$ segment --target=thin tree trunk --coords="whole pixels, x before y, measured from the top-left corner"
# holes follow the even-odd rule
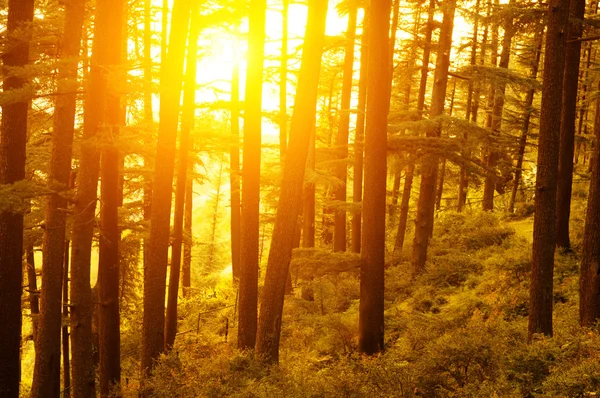
[[[315,248],[315,182],[304,182],[304,195],[302,216],[303,220],[302,235],[302,248]],[[311,132],[307,158],[306,168],[314,173],[316,164],[315,149],[315,128],[313,125]]]
[[[240,126],[239,122],[240,112],[240,106],[239,97],[240,93],[239,70],[239,64],[234,65],[231,84],[231,125],[232,141],[230,149],[230,183],[231,187],[230,192],[231,197],[230,201],[231,219],[231,242],[232,264],[232,272],[234,280],[239,280],[241,275],[240,264],[240,165],[240,156],[239,152],[240,148]],[[237,45],[235,51],[237,53]]]
[[[315,115],[318,94],[317,90],[321,66],[321,58],[325,35],[325,30],[328,1],[310,0],[302,60],[298,80],[298,86],[291,123],[289,148],[283,172],[282,185],[269,255],[262,298],[256,345],[256,355],[266,361],[277,363],[286,280],[296,232],[298,215],[301,208],[302,190],[311,131]]]
[[[156,162],[153,187],[151,218],[152,222],[150,230],[148,260],[144,277],[144,310],[142,330],[142,342],[141,365],[142,374],[148,375],[153,367],[154,362],[163,351],[164,345],[166,272],[168,259],[172,190],[177,131],[180,105],[180,98],[183,79],[183,68],[192,0],[174,0],[168,54],[161,67],[161,82],[160,117],[156,158],[161,162]]]
[[[529,310],[529,339],[535,333],[552,334],[553,281],[555,237],[556,197],[560,132],[556,128],[561,123],[562,88],[565,60],[566,34],[569,12],[569,0],[551,0],[549,4],[549,17],[546,38],[542,99],[539,134],[535,202],[535,208]]]
[[[581,260],[579,317],[580,325],[590,327],[594,325],[600,317],[600,245],[598,245],[600,238],[600,155],[599,157],[600,146],[596,145],[595,156],[593,156],[593,172],[590,184],[584,234],[582,259]],[[596,102],[596,112],[594,130],[596,139],[600,140],[600,101]]]
[[[177,330],[177,308],[179,288],[183,235],[185,198],[188,175],[187,175],[189,159],[188,161],[190,135],[194,127],[195,109],[198,40],[201,26],[198,20],[199,14],[199,7],[198,2],[194,2],[190,24],[190,29],[188,41],[187,58],[185,72],[184,94],[182,114],[182,122],[180,138],[174,213],[173,238],[171,249],[171,258],[165,328],[165,350],[169,350],[173,347]]]
[[[363,168],[364,134],[366,114],[367,77],[368,73],[367,69],[369,48],[368,45],[368,8],[365,8],[362,26],[360,65],[360,76],[358,86],[358,105],[354,146],[354,162],[353,167],[354,171],[353,176],[353,202],[357,208],[362,201],[363,179]],[[351,249],[353,253],[360,253],[361,249],[361,245],[362,211],[358,207],[354,212],[352,219],[352,226]]]
[[[261,140],[262,108],[262,92],[264,53],[264,45],[266,34],[266,0],[250,0],[248,65],[246,76],[245,114],[243,149],[241,227],[241,243],[240,258],[241,272],[239,293],[238,349],[253,349],[256,343],[258,304],[259,227],[260,187]]]
[[[429,63],[431,52],[431,42],[434,26],[435,0],[430,0],[428,11],[428,18],[425,33],[423,54],[419,90],[417,100],[417,110],[421,119],[425,102],[425,94],[427,87],[427,82],[429,71]],[[397,234],[393,251],[399,255],[402,250],[405,238],[408,219],[408,213],[410,205],[410,199],[414,175],[415,165],[415,155],[409,156],[403,190],[403,193],[400,210],[400,215]]]
[[[369,25],[369,52],[368,69],[369,73],[367,95],[367,122],[365,138],[365,188],[363,210],[364,215],[361,260],[359,322],[359,352],[371,355],[384,350],[384,330],[383,308],[384,300],[384,274],[386,193],[387,117],[389,108],[390,88],[389,78],[390,70],[389,44],[388,33],[390,21],[390,0],[371,1]]]
[[[355,38],[358,7],[352,6],[349,11],[344,61],[342,90],[340,119],[335,144],[339,153],[338,159],[342,164],[338,165],[337,176],[342,182],[335,190],[334,195],[334,200],[341,202],[346,202],[347,190],[347,167],[346,160],[348,156],[348,142],[350,119],[350,105],[352,90]],[[345,208],[335,210],[334,223],[334,251],[346,251],[346,212]]]
[[[287,91],[288,59],[288,26],[289,0],[282,0],[282,41],[280,65],[279,97],[280,101],[279,140],[280,138],[280,161],[283,162],[287,149]]]
[[[432,228],[435,205],[435,193],[437,177],[438,156],[434,154],[428,154],[424,156],[422,167],[420,192],[415,225],[415,235],[413,244],[412,265],[411,273],[414,277],[424,271],[430,235]],[[430,111],[430,120],[443,114],[448,80],[448,71],[449,67],[456,0],[452,0],[445,4],[443,12],[444,14],[440,32],[440,41],[438,45],[438,51]],[[435,127],[427,130],[427,137],[439,137],[441,128],[439,124]]]
[[[188,177],[186,180],[185,207],[184,218],[184,234],[185,238],[183,242],[183,256],[182,279],[182,289],[184,298],[190,297],[191,279],[192,246],[193,239],[192,230],[193,198],[193,166],[192,162],[188,162]],[[192,138],[189,145],[190,149],[194,149],[193,140]]]
[[[34,249],[31,244],[26,250],[27,266],[28,287],[29,291],[30,313],[32,320],[32,331],[34,343],[37,336],[38,321],[39,313],[39,293],[37,285],[37,272],[35,266]]]
[[[525,103],[525,111],[519,144],[519,149],[517,155],[517,160],[515,168],[515,175],[510,199],[508,207],[509,214],[514,213],[514,208],[522,174],[524,156],[528,138],[531,118],[533,111],[533,102],[535,94],[535,89],[533,88],[528,91]],[[538,74],[545,28],[543,25],[536,34],[534,41],[536,44],[535,60],[532,65],[530,76],[530,78],[535,80]]]
[[[570,0],[570,21],[568,29],[568,42],[566,46],[561,123],[561,130],[558,173],[556,228],[556,246],[570,250],[569,226],[573,172],[573,162],[575,139],[575,123],[576,115],[580,59],[581,55],[581,41],[577,41],[582,36],[585,7],[585,0]]]
[[[144,0],[144,49],[143,53],[144,59],[144,95],[143,99],[144,115],[144,120],[147,127],[150,131],[154,124],[154,114],[152,100],[153,73],[152,46],[152,31],[151,27],[152,19],[151,9],[152,5],[152,0]],[[149,171],[154,167],[150,156],[145,155],[143,159],[144,163],[143,190],[143,219],[149,226],[151,213],[152,191],[152,179]],[[148,258],[148,238],[143,238],[143,261],[145,269]]]

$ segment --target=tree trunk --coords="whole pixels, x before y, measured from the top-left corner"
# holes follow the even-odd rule
[[[37,272],[35,266],[34,249],[31,244],[26,250],[27,272],[29,295],[30,309],[30,313],[32,320],[32,330],[34,343],[37,335],[37,330],[39,314],[39,302],[37,282]]]
[[[264,45],[266,34],[266,0],[250,0],[248,64],[247,71],[244,122],[242,185],[240,267],[238,342],[238,349],[253,349],[256,341],[258,305],[259,228],[260,188],[260,178],[262,115],[262,92],[264,53]]]
[[[240,103],[239,98],[240,92],[239,69],[239,64],[235,63],[233,70],[231,85],[231,125],[232,141],[230,149],[230,183],[231,187],[230,191],[231,229],[231,244],[232,266],[232,272],[234,280],[239,280],[241,271],[240,268],[240,153],[239,155],[240,145],[239,131]],[[238,49],[236,45],[234,52],[237,53]]]
[[[2,327],[0,329],[0,396],[10,398],[19,396],[21,327],[22,262],[23,246],[23,213],[0,212],[0,285],[0,310]],[[28,100],[3,105],[0,129],[0,184],[11,184],[25,179],[25,166],[27,131]],[[34,0],[9,0],[6,33],[11,46],[6,48],[2,57],[4,68],[22,67],[28,64],[30,32],[22,32],[23,27],[33,20]],[[3,75],[3,92],[22,89],[27,83],[24,77],[14,74],[8,74],[6,68]]]
[[[429,71],[429,63],[431,51],[431,42],[434,24],[435,0],[430,0],[428,12],[428,18],[425,32],[424,43],[424,48],[422,61],[419,91],[417,99],[417,108],[420,118],[422,117],[425,101],[425,94],[427,87],[427,82]],[[408,213],[410,205],[410,199],[415,167],[415,155],[409,157],[403,189],[403,193],[400,210],[400,215],[397,234],[393,251],[399,255],[402,250],[405,238],[406,230],[408,219]]]
[[[328,1],[310,0],[303,53],[299,76],[294,110],[291,121],[289,149],[284,167],[281,190],[269,255],[262,298],[256,345],[256,355],[266,361],[277,363],[286,280],[297,226],[297,220],[301,205],[302,190],[311,131],[315,115],[318,94],[317,90],[321,66],[321,58],[325,35],[325,30]]]
[[[156,157],[161,162],[156,162],[153,188],[148,260],[144,277],[144,310],[142,334],[141,370],[147,376],[153,367],[154,362],[163,351],[164,343],[166,274],[169,244],[172,188],[181,90],[183,79],[183,68],[192,0],[174,0],[168,54],[161,67],[161,81],[160,85],[161,99],[159,128]]]
[[[566,249],[570,249],[569,226],[573,172],[573,162],[575,138],[575,122],[577,110],[577,102],[579,71],[581,51],[581,41],[576,41],[582,36],[585,7],[585,0],[570,0],[570,22],[568,28],[568,42],[566,46],[564,78],[562,96],[562,109],[558,175],[557,192],[556,237],[555,241],[556,246]]]
[[[353,183],[353,202],[355,206],[362,202],[363,178],[363,155],[365,120],[365,116],[367,88],[367,77],[368,73],[367,69],[369,49],[368,44],[368,8],[365,8],[362,26],[360,65],[360,76],[358,86],[358,105],[354,146]],[[355,253],[360,253],[361,249],[361,233],[362,211],[358,207],[353,214],[352,221],[351,251]]]
[[[415,235],[413,243],[412,266],[411,272],[414,277],[424,271],[430,235],[432,228],[435,205],[435,196],[438,162],[438,156],[434,154],[425,154],[422,165],[420,190],[415,227]],[[432,119],[443,114],[448,80],[448,73],[452,43],[452,37],[456,0],[446,3],[443,12],[443,19],[440,32],[440,40],[438,46],[438,53],[434,78],[434,84],[429,118]],[[438,123],[436,127],[428,129],[426,133],[427,137],[439,137],[441,127]]]
[[[334,200],[341,202],[346,202],[347,190],[346,184],[347,180],[347,167],[346,160],[348,156],[348,142],[350,119],[350,105],[352,90],[355,38],[358,7],[352,6],[349,11],[344,61],[342,90],[340,119],[335,144],[339,153],[338,160],[342,164],[338,165],[337,176],[342,182],[335,190],[334,195]],[[342,251],[346,251],[346,212],[345,208],[339,208],[335,211],[334,222],[334,251],[338,252]]]
[[[100,395],[104,397],[110,396],[112,387],[120,383],[120,324],[119,301],[119,283],[120,277],[119,250],[120,232],[118,224],[118,211],[120,204],[120,184],[119,169],[121,158],[117,145],[119,131],[123,122],[121,115],[123,105],[120,93],[109,88],[124,85],[125,77],[118,68],[122,68],[123,58],[122,47],[114,44],[123,42],[126,4],[124,0],[114,0],[107,4],[108,13],[107,31],[97,32],[108,37],[109,44],[106,55],[111,74],[108,81],[104,120],[105,124],[101,134],[103,144],[101,156],[101,193],[98,280],[98,308],[99,366]]]
[[[62,346],[63,368],[63,398],[70,398],[71,394],[70,365],[69,326],[65,323],[62,327]],[[69,313],[68,297],[69,293],[68,285],[69,281],[69,253],[70,241],[65,239],[64,248],[64,256],[63,260],[64,262],[62,280],[63,278],[62,287],[62,316],[64,319],[68,319]]]
[[[201,25],[198,20],[199,14],[199,7],[198,2],[194,2],[190,24],[190,29],[188,41],[187,58],[185,72],[184,94],[178,165],[175,198],[175,203],[173,235],[167,304],[164,349],[169,351],[173,346],[177,330],[177,309],[183,236],[184,212],[187,181],[188,159],[190,135],[194,127],[197,65],[198,41]]]
[[[525,103],[525,110],[519,143],[519,147],[517,155],[517,160],[515,168],[515,175],[510,199],[508,207],[509,214],[514,213],[514,208],[517,194],[521,179],[525,151],[528,137],[531,118],[533,111],[533,102],[535,94],[535,89],[533,88],[528,91]],[[543,25],[536,34],[534,41],[536,44],[536,48],[535,59],[532,65],[530,76],[530,78],[535,80],[537,78],[541,56],[545,27]]]
[[[303,221],[302,234],[302,248],[311,248],[315,247],[315,182],[304,182],[304,195],[302,217]],[[315,153],[315,125],[311,129],[310,139],[307,158],[306,168],[314,173],[316,160]]]
[[[43,248],[42,279],[42,290],[40,296],[40,316],[38,321],[39,331],[36,338],[36,360],[32,390],[32,397],[48,396],[58,396],[60,392],[60,349],[61,309],[60,300],[63,276],[64,250],[66,227],[66,215],[67,201],[62,194],[69,186],[76,105],[76,92],[78,88],[77,72],[80,50],[81,35],[85,9],[85,1],[79,0],[67,4],[65,10],[65,19],[61,52],[61,59],[66,62],[59,65],[58,92],[69,93],[58,96],[55,104],[54,121],[52,132],[52,145],[48,183],[56,193],[48,197],[46,208]]]
[[[369,52],[368,69],[369,73],[367,93],[367,122],[365,138],[365,189],[363,205],[363,223],[364,233],[362,238],[359,321],[359,352],[371,355],[383,350],[384,330],[383,308],[384,278],[385,230],[386,197],[387,117],[390,96],[389,69],[390,58],[388,33],[390,21],[390,0],[380,0],[371,2],[369,25]]]
[[[185,238],[183,244],[183,256],[182,279],[182,289],[184,298],[190,297],[191,279],[192,246],[193,242],[192,225],[193,203],[193,164],[188,164],[188,172],[189,176],[186,180],[185,207],[184,220],[184,232]],[[190,140],[189,148],[194,149],[193,140]]]
[[[580,273],[580,301],[579,306],[580,324],[583,326],[592,327],[600,317],[600,246],[598,243],[600,239],[600,156],[598,156],[600,150],[598,144],[595,149],[593,172],[590,184],[586,217]],[[594,128],[596,139],[600,140],[600,101],[596,102],[596,116]]]
[[[153,93],[152,89],[153,83],[153,74],[152,45],[152,19],[151,15],[152,0],[144,0],[144,54],[144,89],[143,105],[144,109],[144,120],[147,127],[148,131],[153,131],[154,121],[154,114],[152,101],[153,99]],[[150,223],[152,195],[152,179],[150,175],[150,171],[154,167],[151,157],[147,155],[143,158],[144,163],[143,190],[143,217],[148,226]],[[148,238],[143,238],[143,262],[145,270],[148,257]]]
[[[544,64],[544,68],[538,150],[534,223],[528,329],[530,339],[534,333],[552,334],[553,280],[555,237],[556,195],[560,133],[556,127],[561,123],[562,92],[565,58],[566,34],[569,12],[569,0],[551,0],[549,4],[549,15]]]
[[[289,0],[282,0],[282,40],[280,66],[279,96],[280,102],[279,139],[280,137],[280,161],[283,163],[287,149],[287,92],[288,58],[288,34]]]

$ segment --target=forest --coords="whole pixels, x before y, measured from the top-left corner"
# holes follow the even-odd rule
[[[1,91],[0,148],[0,398],[195,397],[592,397],[600,395],[600,0],[75,0],[0,0]]]

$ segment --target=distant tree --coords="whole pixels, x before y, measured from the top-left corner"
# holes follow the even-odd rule
[[[421,179],[419,199],[415,224],[415,235],[413,244],[412,263],[411,272],[413,276],[420,274],[425,270],[425,266],[430,236],[433,227],[436,185],[438,166],[438,154],[425,154],[421,169]],[[440,40],[438,47],[433,89],[429,117],[432,119],[443,114],[448,80],[448,73],[450,58],[456,1],[444,2],[442,24],[440,30]],[[427,130],[426,136],[430,138],[440,137],[441,127],[438,121],[436,126]]]
[[[52,133],[52,146],[48,180],[50,188],[57,192],[47,198],[46,208],[42,264],[41,314],[38,323],[40,332],[36,338],[36,362],[34,368],[34,379],[32,387],[32,396],[58,396],[60,389],[60,355],[61,301],[57,298],[61,296],[63,280],[63,264],[68,263],[64,257],[69,253],[65,251],[66,215],[67,201],[64,193],[69,187],[75,121],[77,92],[79,86],[77,75],[85,10],[85,0],[78,0],[65,4],[65,17],[61,45],[61,59],[64,63],[59,64],[58,96],[55,103]]]
[[[266,33],[266,0],[252,0],[250,4],[248,62],[246,77],[243,152],[241,220],[241,249],[240,254],[241,268],[239,293],[238,349],[253,349],[255,345],[257,326],[259,242],[260,173],[261,152],[262,94],[264,54],[264,45]]]
[[[570,250],[569,225],[573,176],[573,163],[575,140],[575,122],[576,118],[579,74],[582,42],[578,40],[582,35],[585,10],[585,0],[570,0],[570,21],[568,27],[568,41],[566,45],[562,108],[557,193],[556,236],[556,246]]]
[[[553,281],[555,238],[556,196],[560,132],[556,127],[561,123],[562,93],[565,59],[566,36],[569,12],[569,0],[551,0],[548,5],[548,27],[546,38],[541,109],[539,133],[535,199],[535,209],[532,256],[528,330],[530,339],[534,333],[552,334]]]
[[[20,367],[22,268],[23,242],[23,212],[0,211],[0,325],[0,396],[10,398],[19,397]],[[2,58],[3,72],[3,92],[22,89],[27,83],[26,77],[20,74],[20,69],[29,63],[30,32],[29,25],[33,21],[34,7],[34,0],[9,0],[6,30],[9,46],[5,48]],[[7,104],[3,104],[0,128],[0,184],[12,184],[25,179],[25,158],[27,135],[27,121],[29,102],[26,97]]]
[[[291,123],[289,144],[283,171],[282,186],[278,204],[262,297],[256,342],[256,355],[268,362],[278,362],[280,333],[286,282],[297,228],[297,221],[302,202],[302,190],[310,137],[316,109],[322,50],[324,43],[328,1],[318,0],[310,0],[309,5],[304,46],[293,113]]]
[[[161,64],[160,99],[160,117],[156,158],[161,162],[156,162],[152,194],[151,226],[150,230],[148,259],[144,275],[144,309],[142,334],[141,370],[144,375],[148,375],[153,367],[154,362],[163,351],[164,343],[166,273],[167,269],[171,211],[172,189],[181,92],[183,80],[184,61],[191,10],[192,0],[174,0],[167,57]]]
[[[390,72],[389,33],[391,4],[390,0],[371,1],[369,13],[369,44],[367,102],[366,112],[367,120],[365,135],[364,189],[363,210],[363,230],[361,258],[359,324],[359,351],[366,354],[374,354],[384,349],[384,273],[386,200],[387,146],[387,116],[389,108]]]

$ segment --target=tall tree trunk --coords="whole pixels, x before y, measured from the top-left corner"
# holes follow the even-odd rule
[[[354,146],[353,177],[353,202],[355,206],[362,202],[363,178],[363,159],[364,133],[366,116],[365,112],[366,108],[367,80],[368,73],[367,69],[369,49],[368,44],[368,7],[364,11],[365,15],[362,24],[362,30],[360,56],[360,76],[358,86],[358,105]],[[352,219],[351,251],[355,253],[360,253],[361,249],[361,234],[362,212],[359,208],[355,210]]]
[[[556,127],[561,123],[562,93],[565,59],[566,35],[569,12],[569,0],[551,0],[548,11],[549,16],[545,52],[541,110],[539,134],[535,202],[535,209],[532,256],[528,330],[530,339],[534,333],[552,334],[553,281],[555,238],[556,196],[560,134]]]
[[[286,282],[297,226],[297,219],[301,208],[302,190],[311,131],[315,116],[318,93],[318,84],[321,66],[321,58],[325,35],[325,30],[328,1],[316,0],[309,0],[308,16],[302,60],[300,69],[294,110],[291,122],[289,148],[284,167],[281,190],[269,255],[262,298],[256,345],[256,355],[268,362],[278,362],[280,333]]]
[[[434,26],[435,0],[430,0],[428,11],[428,18],[423,42],[424,46],[418,95],[417,100],[417,110],[421,119],[425,102],[425,96],[429,71],[429,64],[431,52],[431,42]],[[415,154],[409,157],[404,184],[401,204],[400,209],[400,215],[397,234],[394,247],[394,252],[400,254],[402,250],[405,238],[406,230],[408,219],[408,213],[410,205],[410,199],[415,167]]]
[[[434,154],[426,154],[423,160],[422,166],[420,190],[415,227],[415,235],[413,243],[412,266],[411,272],[413,276],[422,273],[425,269],[425,265],[430,235],[432,228],[435,203],[435,196],[438,162],[438,156]],[[430,120],[443,114],[448,80],[448,73],[452,43],[452,38],[456,0],[451,0],[445,4],[439,42],[430,112]],[[440,136],[441,124],[429,129],[426,133],[427,137],[435,138]]]
[[[100,173],[101,185],[100,229],[98,275],[98,308],[99,364],[100,395],[108,398],[113,386],[120,384],[120,323],[119,300],[119,283],[120,277],[119,250],[120,232],[118,224],[118,212],[121,193],[119,170],[121,156],[117,147],[120,126],[124,121],[122,117],[123,103],[119,92],[108,88],[104,113],[105,126],[102,130],[101,138],[103,142]],[[112,0],[108,5],[108,22],[109,30],[101,33],[109,37],[109,44],[106,55],[111,74],[108,81],[108,87],[118,87],[124,83],[125,77],[122,71],[123,55],[122,46],[114,45],[116,43],[123,43],[126,4],[124,0]]]
[[[508,209],[509,214],[514,213],[514,208],[517,194],[521,179],[522,173],[524,156],[528,138],[531,118],[533,111],[533,102],[535,94],[535,89],[533,88],[528,91],[525,102],[525,110],[519,143],[519,147],[517,155],[517,160],[515,168],[515,174]],[[543,25],[536,34],[534,41],[536,44],[535,57],[531,69],[530,78],[534,80],[537,78],[541,56],[545,28]]]
[[[188,175],[187,175],[189,159],[188,161],[190,135],[194,127],[195,111],[198,42],[201,25],[198,20],[199,14],[199,2],[193,2],[186,62],[183,105],[176,187],[173,235],[166,316],[164,350],[170,350],[174,343],[177,330],[177,309],[183,237],[184,212],[186,191]]]
[[[335,190],[334,195],[335,200],[341,202],[346,202],[347,190],[346,184],[347,180],[347,167],[346,160],[348,156],[348,142],[350,119],[350,105],[352,90],[355,38],[358,7],[352,6],[349,11],[344,61],[340,119],[335,144],[339,153],[338,157],[341,164],[338,165],[337,176],[342,182]],[[339,208],[335,211],[334,222],[334,251],[346,251],[346,212],[345,208]]]
[[[362,238],[359,321],[359,352],[371,355],[383,350],[384,330],[383,308],[384,278],[386,182],[387,162],[387,116],[389,108],[390,88],[389,77],[390,71],[389,42],[388,33],[390,21],[390,0],[380,0],[371,2],[369,25],[369,56],[367,68],[369,72],[367,95],[367,122],[365,138],[365,188],[363,206],[363,223],[364,233]]]
[[[152,90],[153,82],[152,38],[152,15],[151,10],[152,4],[152,0],[144,0],[144,50],[143,54],[144,58],[144,95],[143,99],[144,115],[144,120],[149,131],[153,130],[154,122],[154,114],[152,101],[154,96]],[[152,191],[152,179],[150,175],[150,171],[153,167],[152,159],[149,155],[145,155],[143,159],[144,163],[143,190],[143,216],[144,220],[149,226],[151,213]],[[143,263],[145,269],[148,258],[148,238],[143,238]]]
[[[593,172],[590,184],[584,234],[583,249],[580,270],[580,288],[579,319],[581,325],[590,327],[594,325],[600,317],[600,246],[598,243],[600,240],[600,187],[600,146],[596,145],[595,150],[595,155],[592,159],[593,163]],[[596,104],[596,112],[594,130],[596,139],[600,140],[600,99]]]
[[[304,182],[304,195],[302,217],[303,221],[302,234],[302,248],[315,248],[315,182]],[[306,168],[314,173],[316,164],[315,149],[315,126],[312,126],[307,158]]]
[[[43,247],[42,278],[42,290],[40,296],[39,332],[36,338],[36,359],[32,389],[32,396],[58,396],[60,391],[60,349],[61,308],[60,301],[63,275],[64,247],[66,228],[66,214],[64,210],[67,206],[67,202],[62,192],[69,188],[76,105],[76,92],[78,88],[77,72],[80,50],[81,36],[85,10],[85,0],[79,0],[68,3],[65,8],[65,20],[61,45],[61,60],[66,62],[59,64],[58,91],[65,94],[58,96],[55,104],[54,121],[52,132],[52,146],[48,181],[50,188],[57,192],[47,198]]]
[[[436,193],[436,209],[438,212],[441,208],[441,204],[442,200],[446,169],[446,159],[444,158],[440,166],[439,177],[438,185]],[[449,108],[448,115],[451,117],[453,114],[454,105],[455,101],[456,89],[456,77],[453,80],[453,86]],[[433,228],[432,231],[433,234]]]
[[[166,272],[168,259],[172,189],[178,120],[180,107],[180,98],[183,79],[183,68],[191,8],[191,0],[174,0],[168,55],[161,66],[160,101],[160,117],[156,158],[161,160],[156,163],[154,176],[149,244],[149,257],[144,274],[144,311],[142,331],[142,344],[141,365],[142,373],[148,375],[153,367],[153,363],[164,349],[164,344]]]
[[[575,138],[575,122],[577,110],[577,102],[579,71],[581,52],[581,41],[577,41],[582,36],[585,7],[585,0],[570,0],[570,20],[568,28],[568,42],[566,46],[564,78],[562,96],[562,109],[558,175],[557,195],[556,234],[555,242],[558,247],[570,249],[569,226],[573,172],[573,162]]]
[[[475,5],[473,25],[473,32],[471,50],[470,65],[474,67],[477,63],[477,54],[479,26],[479,16],[481,0],[477,0]],[[457,204],[457,212],[461,212],[466,202],[469,176],[466,168],[461,164],[460,171]],[[472,116],[476,111],[474,100],[474,85],[472,79],[468,83],[468,89],[465,118],[467,121],[471,121]],[[462,152],[464,157],[471,156],[470,151]],[[468,132],[465,131],[463,136],[466,142],[468,139]]]
[[[282,41],[280,63],[280,78],[279,85],[280,113],[279,128],[280,150],[280,161],[283,162],[287,148],[287,83],[288,67],[288,34],[289,0],[282,0]]]
[[[241,267],[239,297],[238,349],[253,349],[256,343],[258,303],[259,228],[260,188],[261,139],[262,123],[262,95],[264,52],[264,45],[266,34],[266,0],[250,0],[248,63],[246,77],[245,112],[243,150],[241,224],[241,238],[240,263]]]
[[[239,98],[240,92],[239,69],[239,64],[235,63],[233,70],[231,85],[231,125],[232,141],[230,149],[230,183],[231,187],[230,191],[231,229],[232,272],[234,280],[239,280],[241,272],[240,265],[240,165],[240,141],[239,134],[240,126],[239,122],[240,112],[240,103]],[[235,53],[238,50],[236,45]]]
[[[23,213],[0,212],[0,286],[0,310],[2,327],[0,329],[0,396],[10,398],[19,396],[21,327],[22,262],[23,246]],[[27,131],[28,100],[3,105],[0,129],[0,184],[11,184],[25,179],[25,166]],[[18,68],[27,65],[29,61],[29,47],[30,33],[28,29],[24,34],[22,29],[33,20],[34,0],[9,0],[6,33],[11,46],[6,48],[2,56],[3,74],[3,92],[22,89],[27,83],[23,75],[8,73],[9,68]]]

